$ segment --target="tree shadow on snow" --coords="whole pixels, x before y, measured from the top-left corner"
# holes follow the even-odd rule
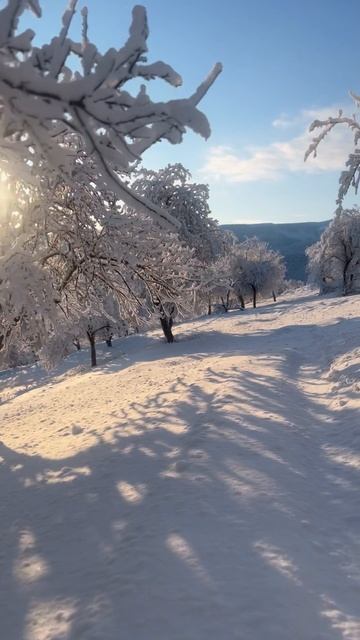
[[[0,443],[0,487],[4,488],[0,508],[1,550],[1,600],[6,603],[1,616],[1,637],[7,640],[117,640],[124,637],[133,640],[290,640],[354,640],[360,635],[358,538],[360,527],[357,505],[359,468],[341,462],[336,455],[329,455],[322,443],[358,420],[357,412],[345,407],[337,417],[309,392],[301,391],[296,381],[308,371],[327,371],[329,353],[318,360],[319,344],[334,344],[334,357],[339,330],[359,331],[358,320],[341,321],[345,324],[281,328],[273,331],[270,350],[267,330],[252,336],[223,336],[215,331],[199,353],[191,340],[193,358],[218,353],[221,363],[205,369],[201,386],[177,379],[167,391],[155,392],[147,404],[134,403],[119,415],[119,424],[93,446],[66,459],[53,460],[12,450]],[[265,364],[260,374],[229,359],[234,353],[256,357]],[[42,635],[38,628],[45,619],[48,635]],[[276,376],[266,367],[270,362],[278,370]]]

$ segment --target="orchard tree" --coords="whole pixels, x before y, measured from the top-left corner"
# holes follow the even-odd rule
[[[163,316],[163,310],[171,302],[176,310],[182,308],[182,298],[191,281],[192,253],[190,249],[181,246],[176,236],[154,225],[152,218],[124,212],[113,194],[99,192],[94,183],[78,179],[69,183],[60,181],[52,188],[43,186],[42,190],[34,189],[27,195],[25,188],[24,204],[15,198],[0,222],[4,229],[0,237],[12,239],[10,245],[4,240],[0,257],[0,347],[9,350],[14,343],[30,345],[36,353],[42,352],[52,365],[51,344],[60,356],[76,335],[81,318],[114,318],[105,305],[110,295],[114,297],[119,308],[119,315],[132,326],[149,322],[154,315]],[[88,336],[90,345],[100,326],[94,322]],[[50,348],[40,351],[47,341]]]
[[[98,300],[96,306],[86,308],[81,316],[80,314],[74,328],[75,342],[77,349],[81,338],[86,337],[90,348],[90,358],[92,367],[97,366],[96,342],[100,340],[106,343],[107,347],[112,347],[112,340],[114,335],[121,336],[128,335],[129,325],[127,321],[122,318],[119,302],[115,295],[110,292],[102,298],[100,307]],[[98,299],[101,295],[101,291],[98,291]]]
[[[234,253],[231,257],[232,265],[232,276],[233,280],[232,287],[238,296],[244,296],[251,295],[254,309],[257,305],[258,295],[264,296],[273,294],[284,280],[285,272],[285,267],[283,261],[283,257],[278,253],[270,249],[267,244],[254,237],[246,240],[235,247]]]
[[[215,261],[205,266],[201,275],[200,282],[196,288],[197,294],[197,298],[201,301],[206,299],[208,315],[212,313],[213,302],[221,302],[222,309],[226,312],[229,310],[231,299],[234,294],[240,303],[242,310],[246,307],[243,293],[238,289],[234,289],[235,279],[234,281],[233,267],[234,261],[241,251],[239,242],[236,236],[231,232],[219,229],[217,235],[219,252]]]
[[[212,219],[209,204],[209,189],[208,185],[191,182],[191,173],[179,163],[170,165],[157,171],[144,169],[140,169],[134,174],[135,178],[132,187],[134,191],[168,213],[177,223],[177,232],[180,240],[194,250],[194,255],[201,263],[208,264],[213,261],[221,249],[221,232],[216,221]]]
[[[34,263],[31,255],[20,247],[16,252],[0,257],[0,350],[4,350],[2,360],[5,352],[9,354],[14,347],[20,352],[26,351],[35,353],[39,350],[55,327],[58,329],[57,333],[61,333],[60,328],[60,312],[55,300],[56,294],[49,276],[38,264]]]
[[[309,277],[311,281],[319,285],[321,294],[333,291],[341,292],[345,295],[360,292],[360,211],[357,207],[351,210],[345,210],[338,212],[333,220],[325,230],[318,242],[307,249]]]
[[[193,297],[199,292],[199,279],[201,280],[201,270],[206,269],[221,251],[224,242],[222,232],[219,228],[217,222],[211,218],[209,204],[209,190],[207,185],[191,182],[191,173],[179,163],[170,165],[158,171],[148,170],[143,168],[135,172],[132,186],[134,190],[169,214],[177,223],[176,232],[180,242],[192,250],[192,271],[194,275],[193,290]],[[170,300],[167,306],[159,305],[160,321],[168,343],[173,341],[172,330],[173,321],[178,309]],[[187,278],[189,285],[192,280]]]
[[[359,272],[359,210],[355,208],[348,210],[343,210],[343,201],[351,186],[357,194],[360,181],[360,125],[356,115],[347,116],[340,109],[337,115],[323,120],[315,120],[310,127],[310,131],[320,131],[313,139],[305,154],[305,160],[311,156],[316,157],[319,146],[326,137],[337,126],[344,125],[352,130],[354,142],[354,149],[349,154],[339,180],[336,216],[322,235],[320,241],[307,249],[309,280],[317,283],[322,293],[330,291],[342,291],[344,295],[360,291]],[[350,92],[356,106],[360,107],[360,95]]]
[[[68,182],[72,178],[74,161],[81,150],[94,160],[97,170],[94,175],[99,188],[112,190],[120,200],[138,211],[144,210],[159,219],[171,220],[169,214],[133,190],[123,176],[130,171],[149,147],[163,138],[174,144],[181,142],[186,129],[190,128],[206,138],[211,134],[207,119],[197,106],[222,69],[218,63],[199,87],[189,98],[158,102],[151,101],[143,83],[137,94],[131,96],[129,83],[133,80],[148,81],[159,78],[177,87],[182,84],[181,76],[170,66],[162,62],[147,63],[147,40],[149,33],[145,8],[141,6],[134,7],[128,40],[121,48],[109,48],[103,55],[89,37],[87,8],[82,9],[82,37],[78,42],[69,37],[69,33],[77,5],[77,0],[71,0],[63,16],[60,32],[49,43],[39,47],[33,45],[34,31],[19,31],[19,20],[25,10],[31,10],[40,18],[41,9],[39,0],[9,0],[0,14],[0,159],[3,171],[31,180],[48,173],[50,168]],[[75,70],[71,63],[72,55],[79,59]]]
[[[343,210],[343,201],[351,186],[357,194],[360,178],[360,150],[359,146],[360,134],[360,125],[355,115],[346,116],[341,109],[336,116],[330,117],[325,120],[315,120],[310,127],[310,131],[319,130],[319,134],[314,138],[305,154],[305,161],[311,156],[317,157],[319,145],[332,130],[339,125],[345,125],[352,130],[354,137],[354,150],[349,154],[344,170],[340,175],[335,218],[323,233],[319,241],[307,249],[309,281],[319,286],[321,294],[333,291],[342,291],[344,295],[360,291],[359,274],[359,209]],[[358,95],[351,93],[355,103],[359,107],[360,99]]]
[[[221,301],[222,308],[226,313],[229,309],[233,282],[231,270],[231,264],[229,256],[222,256],[202,270],[200,281],[196,288],[197,298],[198,302],[206,302],[208,315],[211,315],[214,301]]]
[[[11,354],[34,353],[47,338],[51,325],[57,324],[58,310],[55,300],[55,293],[51,279],[39,263],[33,259],[33,243],[37,234],[36,221],[38,215],[36,191],[18,181],[8,182],[2,174],[0,208],[0,349],[3,361],[5,350],[9,363],[16,364]]]
[[[181,243],[175,234],[169,235],[156,233],[156,240],[148,255],[149,264],[152,272],[148,274],[148,285],[144,300],[145,307],[152,316],[159,319],[166,341],[170,343],[174,342],[173,325],[176,317],[188,315],[190,311],[194,283],[198,282],[201,265],[194,259],[193,252],[190,248]]]

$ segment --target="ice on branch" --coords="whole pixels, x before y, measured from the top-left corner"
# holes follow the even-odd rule
[[[221,65],[217,64],[207,78],[189,98],[160,102],[152,101],[143,84],[136,96],[125,89],[129,81],[137,78],[147,82],[155,78],[164,80],[176,88],[182,81],[178,73],[164,62],[147,63],[147,40],[149,32],[145,7],[135,6],[127,42],[121,48],[111,48],[102,55],[89,38],[87,9],[82,10],[82,38],[78,43],[70,38],[69,31],[77,6],[77,0],[72,0],[64,14],[59,35],[48,44],[36,48],[32,43],[34,33],[30,30],[18,34],[19,18],[25,10],[32,9],[40,18],[41,12],[38,0],[8,0],[8,4],[0,13],[0,133],[1,161],[7,167],[20,160],[30,172],[39,174],[50,165],[56,173],[68,179],[72,174],[74,159],[79,151],[85,151],[96,163],[99,188],[112,190],[125,203],[138,211],[142,210],[172,222],[170,215],[131,189],[122,176],[133,168],[146,150],[159,140],[167,140],[173,144],[180,143],[187,127],[206,138],[210,135],[210,127],[206,117],[198,108],[198,104],[221,71]],[[81,71],[71,68],[70,57],[74,55],[78,57]]]

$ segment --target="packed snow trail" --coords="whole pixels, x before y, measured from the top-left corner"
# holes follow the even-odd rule
[[[359,363],[360,298],[319,298],[304,292],[300,300],[290,296],[275,304],[189,323],[178,328],[179,342],[164,346],[157,333],[118,341],[111,358],[93,372],[80,363],[74,374],[75,354],[50,379],[34,367],[2,376],[0,415],[0,485],[1,571],[0,610],[1,640],[359,640],[360,636],[360,403]]]

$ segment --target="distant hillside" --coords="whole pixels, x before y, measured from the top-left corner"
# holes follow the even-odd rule
[[[260,240],[268,242],[271,248],[279,252],[284,256],[287,268],[287,278],[301,280],[306,280],[306,264],[305,249],[317,241],[323,231],[329,223],[329,221],[324,221],[320,222],[288,223],[232,224],[226,224],[221,227],[233,232],[241,241],[248,237],[257,236]]]

